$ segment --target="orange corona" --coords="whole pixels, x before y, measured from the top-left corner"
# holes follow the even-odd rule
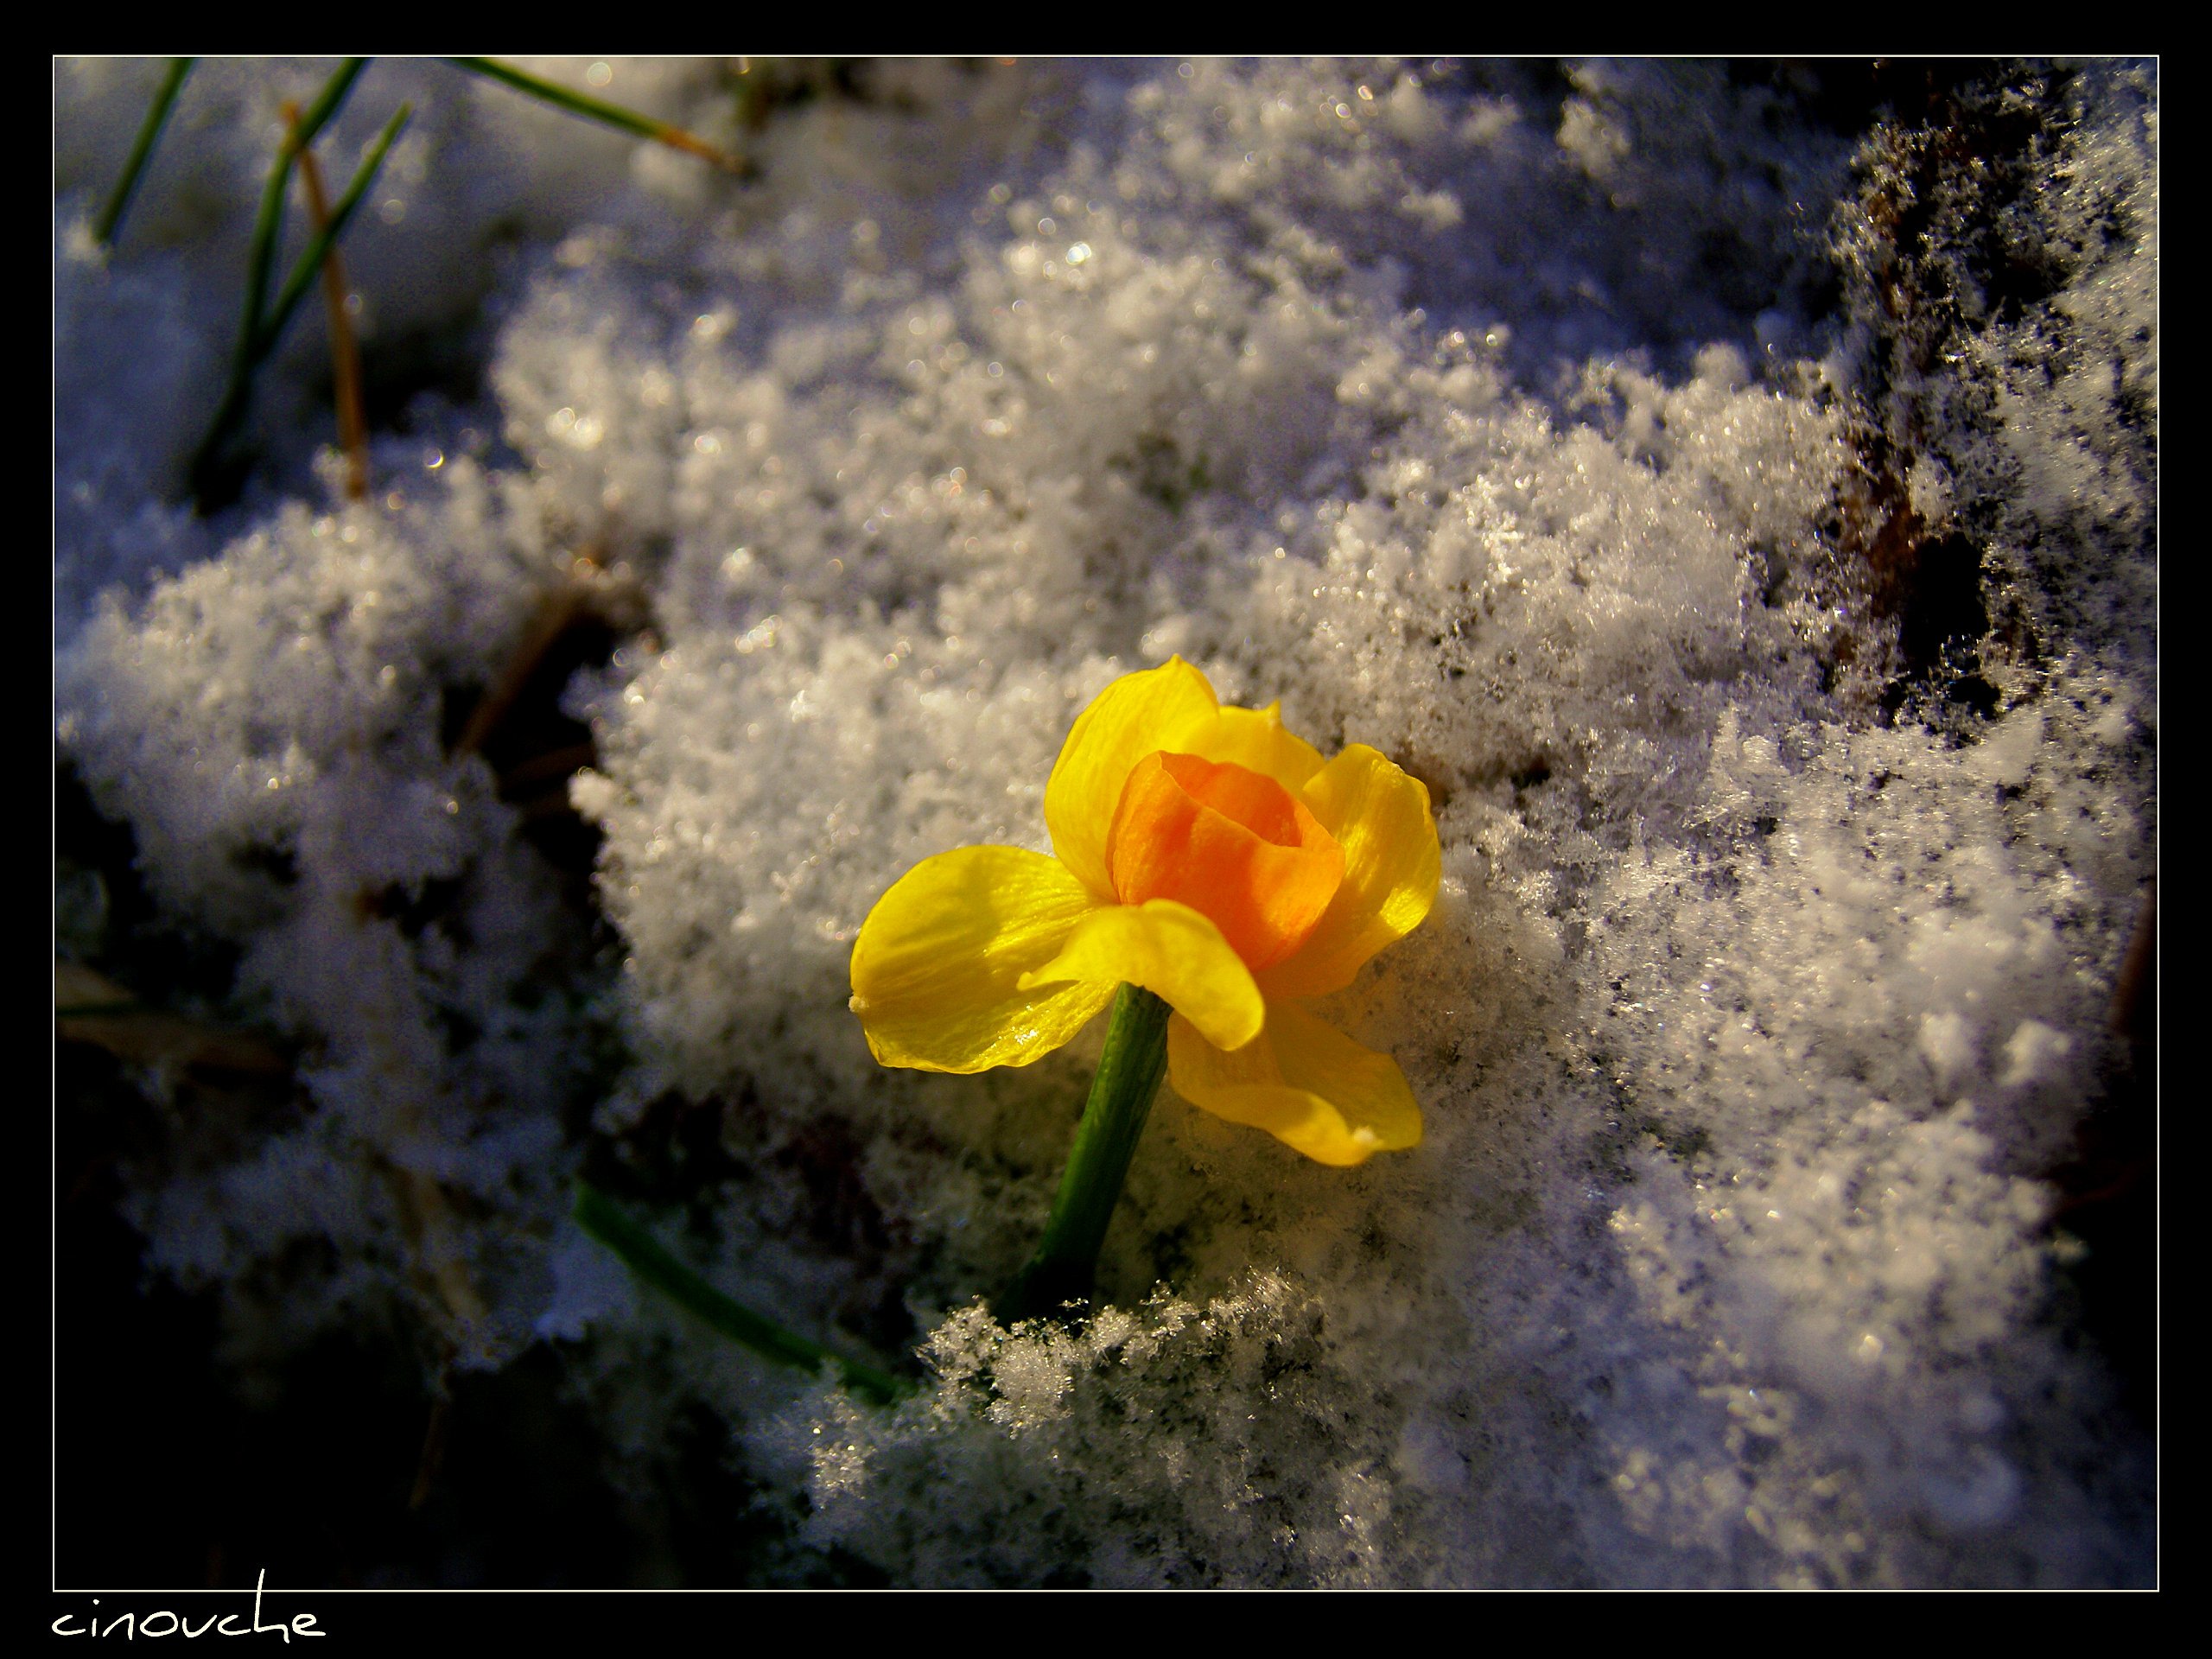
[[[1117,899],[1130,906],[1160,898],[1180,901],[1211,918],[1248,967],[1256,971],[1291,955],[1311,934],[1343,880],[1344,855],[1338,842],[1281,784],[1233,762],[1212,762],[1194,755],[1155,752],[1137,764],[1123,789],[1109,831],[1109,870]]]

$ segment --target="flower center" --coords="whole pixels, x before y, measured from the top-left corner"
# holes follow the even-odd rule
[[[1185,904],[1211,919],[1249,967],[1255,971],[1290,956],[1309,937],[1343,880],[1344,849],[1300,802],[1273,779],[1242,766],[1162,751],[1149,755],[1131,771],[1108,833],[1108,866],[1116,896],[1125,905],[1163,898]]]

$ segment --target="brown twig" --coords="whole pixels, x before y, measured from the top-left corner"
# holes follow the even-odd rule
[[[419,1511],[428,1501],[443,1461],[451,1405],[449,1385],[442,1371],[432,1397],[431,1408],[418,1459],[417,1468],[408,1505],[410,1511]]]
[[[574,817],[575,810],[564,787],[548,791],[527,800],[516,808],[518,822],[526,825]]]
[[[489,1309],[475,1285],[460,1241],[460,1224],[436,1178],[379,1156],[377,1160],[393,1199],[408,1253],[408,1274],[417,1296],[449,1351],[475,1351],[484,1343],[491,1329]],[[404,1110],[403,1135],[420,1129],[420,1113],[410,1108]]]
[[[551,784],[563,783],[577,770],[596,765],[597,751],[595,743],[587,742],[550,750],[515,765],[501,774],[498,781],[502,795],[511,798],[525,796]]]
[[[517,702],[539,663],[585,606],[587,595],[580,582],[564,582],[549,594],[499,677],[472,710],[465,728],[453,746],[455,756],[478,752]]]
[[[348,289],[341,259],[334,242],[322,264],[321,274],[328,315],[340,442],[347,462],[346,493],[349,499],[362,500],[367,493],[367,436],[359,353],[348,312]],[[319,167],[311,150],[302,146],[298,151],[297,164],[314,229],[320,232],[328,223],[329,207]],[[301,114],[298,105],[287,100],[281,111],[288,124],[296,129]]]
[[[2144,1026],[2146,1011],[2154,1014],[2157,957],[2157,897],[2155,878],[2146,887],[2133,935],[2119,974],[2107,1018],[2108,1027],[2117,1035],[2136,1038]]]
[[[280,1075],[289,1068],[283,1054],[251,1033],[211,1027],[138,1001],[131,991],[86,966],[56,957],[54,970],[56,1040],[93,1045],[132,1065],[164,1065],[259,1076]]]

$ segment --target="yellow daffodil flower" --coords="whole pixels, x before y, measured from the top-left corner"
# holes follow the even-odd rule
[[[1420,1142],[1421,1116],[1399,1066],[1310,1013],[1306,1001],[1343,988],[1367,961],[1426,918],[1439,887],[1440,848],[1426,787],[1371,747],[1353,744],[1330,760],[1282,727],[1277,710],[1223,707],[1200,671],[1178,658],[1110,684],[1077,720],[1047,783],[1044,813],[1056,857],[998,845],[961,849],[926,859],[888,889],[863,924],[852,953],[852,1006],[880,1064],[961,1073],[1033,1062],[1071,1040],[1125,982],[1154,993],[1174,1010],[1167,1029],[1167,1080],[1184,1099],[1229,1120],[1263,1128],[1312,1159],[1341,1166]]]

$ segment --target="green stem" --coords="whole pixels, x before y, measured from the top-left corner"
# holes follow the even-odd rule
[[[1054,1313],[1069,1302],[1086,1301],[1091,1294],[1097,1256],[1166,1063],[1167,1004],[1151,992],[1125,982],[1116,990],[1103,1053],[1045,1233],[1035,1253],[993,1308],[1004,1323]]]
[[[715,1330],[768,1358],[815,1373],[826,1363],[836,1367],[846,1386],[880,1403],[890,1405],[909,1390],[891,1375],[847,1357],[786,1329],[728,1297],[667,1250],[652,1233],[591,1185],[580,1179],[576,1184],[573,1216],[586,1232],[616,1255],[640,1279]]]
[[[149,162],[154,148],[188,74],[196,60],[190,57],[172,58],[148,111],[121,174],[93,231],[94,238],[102,247],[111,247],[125,211]]]

